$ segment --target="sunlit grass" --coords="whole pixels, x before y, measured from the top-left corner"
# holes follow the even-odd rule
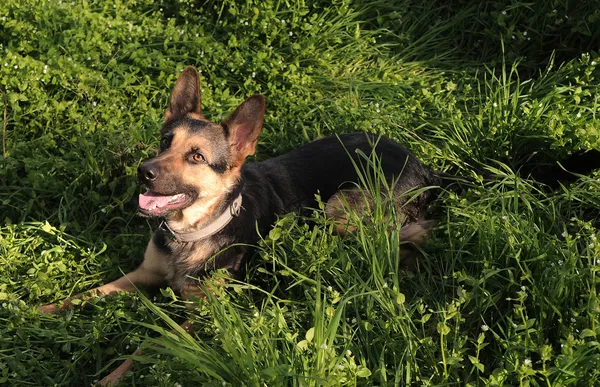
[[[0,171],[0,385],[90,385],[118,364],[111,361],[132,353],[139,344],[145,351],[125,385],[456,385],[596,385],[599,377],[597,273],[600,267],[597,221],[600,198],[598,175],[588,176],[552,192],[527,179],[522,172],[577,151],[598,148],[598,40],[600,11],[594,1],[541,3],[436,1],[248,2],[137,1],[47,2],[6,0],[0,4],[0,82],[8,97],[7,168]],[[255,159],[262,160],[324,135],[360,131],[384,134],[402,142],[430,167],[476,179],[464,193],[442,192],[427,216],[440,222],[423,248],[416,272],[399,271],[403,249],[398,226],[382,215],[390,210],[386,200],[375,200],[372,221],[356,222],[356,231],[342,239],[332,235],[333,226],[317,207],[308,221],[292,214],[281,218],[249,260],[247,278],[220,288],[192,311],[168,289],[158,294],[132,294],[93,300],[58,316],[40,316],[35,307],[113,280],[140,263],[153,225],[135,215],[137,192],[136,169],[140,161],[155,153],[161,121],[171,88],[180,71],[189,64],[201,69],[203,108],[207,117],[217,122],[252,92],[267,95],[267,115]],[[374,168],[360,183],[380,198],[376,159]],[[199,329],[194,335],[170,331],[189,317]]]

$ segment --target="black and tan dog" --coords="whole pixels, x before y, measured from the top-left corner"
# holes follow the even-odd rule
[[[265,234],[275,222],[278,215],[316,207],[316,193],[327,203],[326,212],[341,222],[338,232],[344,233],[344,206],[349,204],[359,211],[364,202],[355,184],[358,180],[356,167],[360,151],[367,155],[374,151],[380,160],[385,177],[393,186],[394,202],[402,224],[401,238],[420,244],[433,223],[424,220],[424,211],[433,194],[425,189],[415,200],[407,201],[406,191],[440,184],[441,178],[418,161],[406,148],[387,138],[380,138],[362,133],[323,138],[283,155],[266,161],[244,164],[246,158],[254,153],[263,122],[266,100],[261,94],[250,97],[219,125],[205,119],[201,108],[199,78],[195,68],[187,67],[176,82],[165,117],[159,154],[138,167],[139,179],[148,189],[139,199],[140,212],[146,216],[163,218],[163,223],[154,233],[148,245],[143,262],[137,269],[117,280],[89,291],[91,295],[110,294],[121,291],[133,291],[138,287],[168,285],[185,297],[202,295],[197,280],[215,269],[227,269],[233,276],[242,277],[249,246],[258,241],[258,233]],[[39,308],[45,312],[52,312],[67,308],[72,304],[67,300],[60,307],[49,305]],[[103,381],[107,385],[119,380],[122,369]]]

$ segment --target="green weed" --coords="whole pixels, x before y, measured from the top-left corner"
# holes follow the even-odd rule
[[[600,11],[595,1],[413,1],[214,1],[6,0],[0,4],[0,85],[7,93],[7,164],[0,172],[0,383],[11,385],[89,385],[115,366],[111,361],[141,345],[147,350],[126,383],[133,385],[546,385],[597,385],[599,377],[598,224],[600,197],[598,175],[584,177],[551,193],[517,173],[580,150],[598,149]],[[375,203],[372,221],[356,221],[357,231],[343,239],[332,236],[332,225],[317,207],[308,221],[295,215],[283,216],[257,247],[244,282],[230,282],[190,312],[168,289],[157,295],[136,294],[93,300],[56,317],[41,316],[35,308],[116,278],[140,263],[153,225],[135,215],[138,162],[155,154],[162,117],[175,77],[189,64],[201,70],[203,108],[209,119],[219,121],[250,93],[264,93],[269,103],[256,159],[262,160],[324,135],[357,131],[387,135],[405,144],[430,167],[479,179],[482,174],[493,177],[463,193],[444,192],[429,213],[440,222],[425,246],[416,273],[398,271],[404,246],[399,239],[399,227],[382,216],[390,208],[384,199]],[[190,316],[200,329],[194,336],[169,331]],[[373,191],[380,189],[377,174],[366,174],[362,185]]]

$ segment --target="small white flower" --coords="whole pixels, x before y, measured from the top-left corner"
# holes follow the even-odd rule
[[[507,220],[508,217],[505,215],[503,215],[502,218],[503,220]]]
[[[389,288],[388,287],[388,284],[386,283],[384,283],[382,287],[385,289]],[[376,110],[379,112],[379,109]]]
[[[376,109],[376,112],[379,113],[380,111],[380,109]]]
[[[344,368],[345,367],[341,364],[337,364],[336,367],[338,370],[343,370]]]
[[[351,324],[356,324],[357,320],[356,318],[352,318],[351,322],[353,323]]]
[[[244,25],[248,26],[249,24],[247,20],[244,24]]]
[[[493,105],[494,109],[495,108],[498,106],[496,102],[494,102]]]
[[[573,317],[572,318],[571,316],[570,321],[574,323],[576,322],[576,319]]]
[[[596,61],[592,61],[591,64],[593,66],[595,66],[596,65]]]
[[[568,235],[566,231],[563,231],[561,235],[562,235],[563,238],[566,238],[567,234]]]
[[[287,23],[286,22],[286,21],[282,19],[279,21],[283,24]]]
[[[18,65],[14,65],[14,69],[18,69]]]
[[[258,319],[259,315],[259,312],[258,311],[254,313],[254,317],[257,317]]]
[[[255,78],[256,74],[255,72],[252,72],[252,78]]]
[[[5,308],[7,307],[7,304],[6,303],[2,303],[2,307]]]
[[[523,285],[522,287],[521,285],[521,289],[522,291],[526,291],[526,286]]]
[[[347,354],[345,355],[349,357],[353,354],[352,353],[350,350],[346,350],[345,354]]]
[[[512,34],[511,39],[515,40],[516,38],[514,34],[513,36]]]
[[[378,102],[374,104],[376,105],[374,106],[379,107],[379,103]]]
[[[581,118],[582,114],[581,116],[581,113],[577,113],[576,117],[579,118]]]
[[[588,247],[590,248],[594,248],[595,244],[593,242],[589,244]]]
[[[532,362],[530,359],[525,359],[524,361],[524,365],[527,366],[531,366]]]
[[[596,262],[597,265],[600,265],[600,259],[597,259]]]
[[[502,14],[505,15],[508,13],[506,11],[502,11]]]
[[[513,322],[512,324],[513,328],[517,328],[519,326],[517,324]]]
[[[182,384],[178,383],[177,384],[176,382],[175,387],[182,387]]]
[[[93,101],[92,104],[95,108],[97,106],[97,102],[95,101]]]
[[[563,260],[559,260],[558,263],[560,265],[562,265],[564,261]]]
[[[485,324],[484,323],[481,327],[481,328],[484,332],[489,330],[489,326]]]
[[[528,31],[524,31],[523,34],[525,36],[527,36],[528,35]]]
[[[332,286],[329,286],[328,285],[327,290],[331,292],[332,290],[333,292],[333,290]]]
[[[555,9],[551,12],[556,13],[557,13],[557,10]]]
[[[291,30],[289,33],[290,38],[292,35],[293,37],[293,33]]]
[[[321,349],[326,350],[328,347],[325,343],[321,345],[320,348]]]

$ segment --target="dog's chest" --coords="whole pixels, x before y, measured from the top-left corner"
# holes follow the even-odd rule
[[[170,250],[165,267],[165,275],[168,285],[180,293],[192,284],[197,283],[199,278],[203,276],[210,267],[211,260],[220,249],[210,238],[198,242],[190,243],[180,243],[172,240],[169,244]]]

